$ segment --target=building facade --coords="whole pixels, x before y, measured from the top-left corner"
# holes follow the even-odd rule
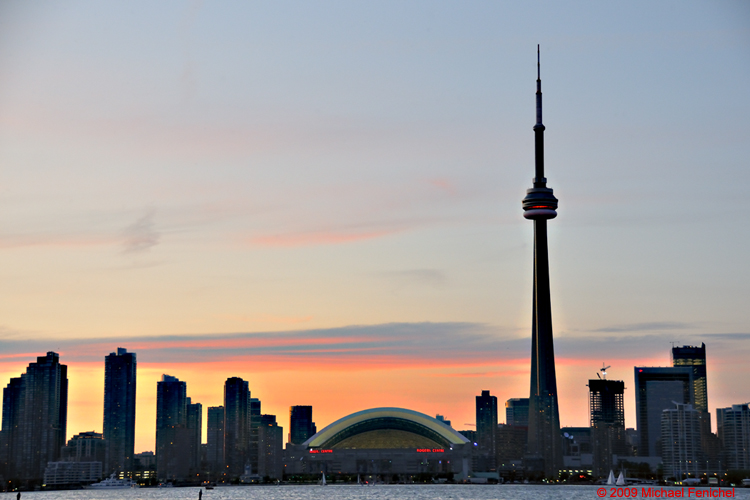
[[[505,411],[506,425],[516,427],[528,427],[529,403],[529,398],[511,398],[506,401],[505,405],[506,409]]]
[[[17,378],[12,378],[3,393],[3,419],[2,426],[6,448],[4,454],[7,460],[4,472],[6,479],[15,479],[26,482],[42,482],[47,463],[57,461],[65,442],[66,433],[68,390],[67,366],[60,364],[58,353],[48,352],[46,356],[38,357],[36,363],[31,363],[24,374]]]
[[[487,472],[496,470],[497,440],[498,419],[497,410],[497,398],[491,395],[489,391],[483,390],[480,396],[476,396],[475,408],[476,412],[476,436],[478,446],[474,470]]]
[[[665,477],[679,480],[690,477],[697,477],[706,471],[706,463],[701,450],[700,412],[688,404],[674,404],[673,408],[663,410],[661,421],[661,453]]]
[[[105,357],[104,413],[103,420],[103,433],[107,448],[104,470],[106,473],[131,471],[133,467],[133,461],[135,438],[136,395],[136,354],[127,352],[125,348],[117,348],[116,352]]]
[[[283,432],[283,428],[277,425],[276,419],[276,415],[260,415],[258,432],[259,438],[259,460],[258,475],[264,478],[277,479],[282,479],[283,471],[283,445],[284,439]]]
[[[157,384],[157,410],[156,443],[157,475],[160,481],[175,481],[187,476],[191,461],[189,449],[189,434],[187,430],[187,406],[186,383],[174,377],[165,374]]]
[[[729,408],[717,409],[717,424],[719,424],[720,437],[723,445],[723,458],[724,468],[730,470],[750,470],[750,408],[747,403],[738,405],[733,405]]]
[[[290,422],[288,442],[295,445],[303,443],[317,432],[316,426],[313,420],[313,410],[312,406],[290,406]]]
[[[224,425],[224,464],[226,468],[226,473],[232,476],[238,476],[244,473],[244,467],[249,458],[250,432],[250,394],[248,383],[239,377],[231,377],[225,382],[224,395],[225,418]]]
[[[218,406],[216,407],[208,407],[207,414],[207,454],[206,459],[208,470],[215,473],[222,471],[224,464],[224,406]]]
[[[61,460],[73,462],[101,462],[103,471],[103,466],[106,460],[106,453],[107,449],[103,434],[92,431],[80,433],[72,437],[61,450]]]
[[[674,408],[674,402],[681,404],[693,404],[693,367],[634,367],[635,384],[637,429],[640,441],[638,448],[638,456],[645,457],[659,457],[662,449],[660,443],[662,411]]]

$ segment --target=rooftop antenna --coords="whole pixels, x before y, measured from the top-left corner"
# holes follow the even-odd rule
[[[607,369],[611,368],[611,366],[605,366],[605,363],[602,363],[602,368],[599,369],[599,370],[602,374],[604,380],[606,380],[607,373],[606,372]],[[599,375],[598,372],[597,375]],[[601,376],[600,378],[602,378]]]

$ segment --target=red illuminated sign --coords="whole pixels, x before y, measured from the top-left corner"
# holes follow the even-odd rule
[[[420,448],[416,449],[416,452],[423,453],[442,453],[446,451],[443,449],[433,449],[423,448]]]
[[[320,454],[331,453],[334,451],[331,449],[311,449],[310,448],[309,453],[314,454]]]

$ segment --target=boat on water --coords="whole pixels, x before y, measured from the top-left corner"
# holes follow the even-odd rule
[[[108,478],[96,483],[91,484],[86,488],[91,489],[124,489],[137,488],[139,485],[130,478],[126,478],[120,479],[116,478],[116,473],[112,473]]]
[[[622,471],[621,471],[619,475],[615,484],[617,486],[625,486],[628,484],[624,477],[624,475]]]
[[[320,484],[320,485],[325,486],[327,485],[325,475],[325,473],[322,473],[322,478]]]
[[[606,482],[606,485],[615,485],[615,479],[614,474],[612,470],[611,469],[608,478]]]

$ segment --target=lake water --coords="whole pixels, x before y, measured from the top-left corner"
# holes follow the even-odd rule
[[[352,499],[357,500],[371,499],[386,500],[570,500],[598,500],[597,486],[548,486],[526,485],[381,485],[377,486],[333,485],[324,487],[311,485],[305,486],[284,486],[252,486],[218,487],[212,490],[203,490],[202,500],[305,500],[309,499],[342,500]],[[198,500],[199,488],[145,488],[130,490],[95,491],[91,490],[33,492],[22,492],[22,500]],[[750,500],[750,489],[736,488],[735,493],[737,499]],[[16,493],[0,494],[0,500],[15,500]],[[684,487],[685,498],[697,498],[694,496],[688,497],[688,490]],[[636,498],[643,498],[639,486]],[[709,491],[706,487],[698,491]]]

